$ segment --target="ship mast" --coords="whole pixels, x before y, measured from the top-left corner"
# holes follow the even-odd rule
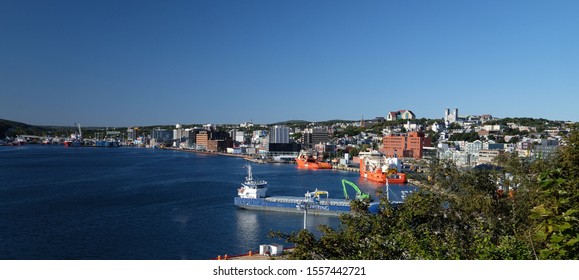
[[[80,123],[76,123],[76,125],[78,128],[79,135],[79,139],[83,139],[82,138],[81,126]]]
[[[248,170],[248,176],[246,178],[247,181],[253,181],[252,174],[252,169],[251,165],[247,164],[249,165],[246,165],[246,166]]]

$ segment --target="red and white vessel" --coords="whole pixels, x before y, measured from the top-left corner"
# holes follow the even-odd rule
[[[75,133],[71,134],[70,138],[66,139],[64,142],[64,146],[67,147],[80,147],[82,142],[82,135],[80,123],[78,123],[74,124],[78,127],[78,133]]]
[[[328,162],[323,161],[321,157],[315,156],[310,152],[308,151],[304,151],[302,150],[299,154],[297,158],[295,160],[298,166],[298,168],[315,169],[332,169],[332,165]]]
[[[387,158],[381,153],[377,151],[372,151],[368,152],[362,152],[359,154],[360,162],[360,177],[380,183],[397,184],[405,184],[407,181],[406,174],[401,172],[401,161],[397,158]]]

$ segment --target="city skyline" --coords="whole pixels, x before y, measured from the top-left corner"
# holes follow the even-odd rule
[[[70,125],[78,122],[88,126],[139,126],[182,123],[240,123],[249,121],[266,124],[289,120],[321,121],[335,119],[354,120],[384,117],[390,112],[405,109],[413,111],[417,118],[442,119],[446,108],[459,108],[461,116],[490,114],[496,117],[529,117],[563,121],[579,121],[575,105],[579,103],[579,56],[575,48],[579,42],[579,20],[574,13],[579,7],[577,1],[487,1],[479,3],[460,1],[363,1],[257,1],[2,1],[0,9],[0,118],[36,125]]]

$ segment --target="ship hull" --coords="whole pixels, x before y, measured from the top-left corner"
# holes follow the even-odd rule
[[[368,180],[380,183],[397,184],[403,184],[407,183],[406,174],[399,172],[389,175],[385,173],[379,168],[373,171],[367,170],[366,166],[362,160],[360,163],[360,177],[368,179]]]
[[[388,185],[389,184],[406,184],[407,182],[405,174],[403,175],[405,176],[398,174],[399,178],[387,178]]]
[[[360,176],[369,180],[372,181],[380,183],[386,183],[386,178],[385,174],[381,173],[376,173],[360,171]]]
[[[102,141],[98,140],[100,141],[96,141],[95,146],[98,147],[120,147],[120,146],[119,142],[113,141]]]
[[[65,141],[64,144],[65,147],[79,147],[81,146],[81,142],[79,141]]]
[[[391,178],[382,173],[377,173],[365,172],[361,174],[361,177],[368,179],[368,180],[380,183],[397,184],[406,184],[407,180],[405,174],[397,174],[398,178]]]
[[[234,197],[234,204],[239,207],[245,209],[269,211],[303,213],[303,210],[299,206],[305,199],[302,197],[278,197],[256,198],[248,198]],[[345,214],[350,212],[350,201],[343,199],[329,199],[317,203],[309,202],[307,208],[308,214],[323,215],[336,215]],[[371,203],[369,208],[370,212],[376,213],[378,210],[378,203]]]
[[[299,168],[314,169],[332,169],[332,168],[331,164],[324,162],[309,161],[302,159],[297,159],[296,162]]]

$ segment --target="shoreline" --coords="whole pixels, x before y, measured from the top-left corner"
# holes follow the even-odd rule
[[[220,152],[215,152],[201,151],[190,149],[186,149],[176,148],[168,147],[170,148],[165,147],[160,149],[167,150],[180,151],[185,152],[202,154],[211,155],[225,156],[234,157],[243,158],[247,159],[248,157],[249,156],[237,154],[232,154]]]
[[[259,159],[253,157],[249,155],[239,154],[234,154],[222,152],[216,152],[202,151],[190,149],[185,149],[169,147],[165,147],[160,149],[178,151],[193,153],[203,154],[208,155],[212,155],[232,157],[242,158],[248,161],[261,164],[295,164],[295,162],[291,161],[275,161]]]
[[[161,148],[167,150],[179,151],[193,153],[203,154],[208,155],[212,155],[233,157],[242,158],[248,161],[261,164],[281,164],[279,163],[288,164],[296,164],[293,162],[276,162],[259,159],[254,158],[248,155],[234,154],[227,153],[221,152],[213,152],[201,151],[189,149],[185,149],[169,147],[170,148]],[[355,167],[332,164],[332,170],[337,170],[346,171],[354,173],[359,173],[359,167]],[[422,182],[415,179],[411,179],[407,179],[407,183],[414,185],[418,187],[424,187],[424,184]]]

